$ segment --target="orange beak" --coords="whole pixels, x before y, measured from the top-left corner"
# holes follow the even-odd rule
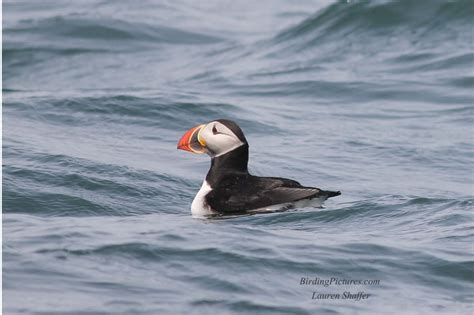
[[[188,130],[181,138],[178,143],[177,148],[183,150],[198,154],[206,152],[206,145],[204,140],[199,137],[199,133],[206,125],[199,125]]]

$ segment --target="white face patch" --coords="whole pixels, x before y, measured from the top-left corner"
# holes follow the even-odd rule
[[[207,153],[212,157],[216,157],[227,153],[245,144],[227,127],[223,124],[217,121],[208,123],[203,129],[201,129],[198,135],[199,142],[204,142],[208,149]]]

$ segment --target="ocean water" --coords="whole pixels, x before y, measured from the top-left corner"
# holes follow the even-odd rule
[[[3,314],[471,314],[474,310],[474,220],[474,1],[221,1],[117,1],[107,0],[65,1],[3,0]],[[176,150],[177,141],[188,128],[218,118],[234,119],[244,130],[250,145],[250,171],[257,175],[289,177],[305,185],[343,191],[341,196],[328,200],[322,209],[306,208],[277,213],[204,219],[191,217],[190,205],[209,167],[209,158]]]

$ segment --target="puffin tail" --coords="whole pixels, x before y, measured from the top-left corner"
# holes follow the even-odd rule
[[[339,191],[324,191],[324,192],[327,196],[327,198],[335,197],[341,195],[341,192]]]

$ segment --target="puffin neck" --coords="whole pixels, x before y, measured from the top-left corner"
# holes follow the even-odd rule
[[[248,150],[249,148],[247,143],[227,153],[217,157],[213,157],[211,160],[211,167],[206,177],[206,181],[212,186],[216,183],[226,175],[239,173],[248,174],[248,169],[247,169],[249,153]]]

